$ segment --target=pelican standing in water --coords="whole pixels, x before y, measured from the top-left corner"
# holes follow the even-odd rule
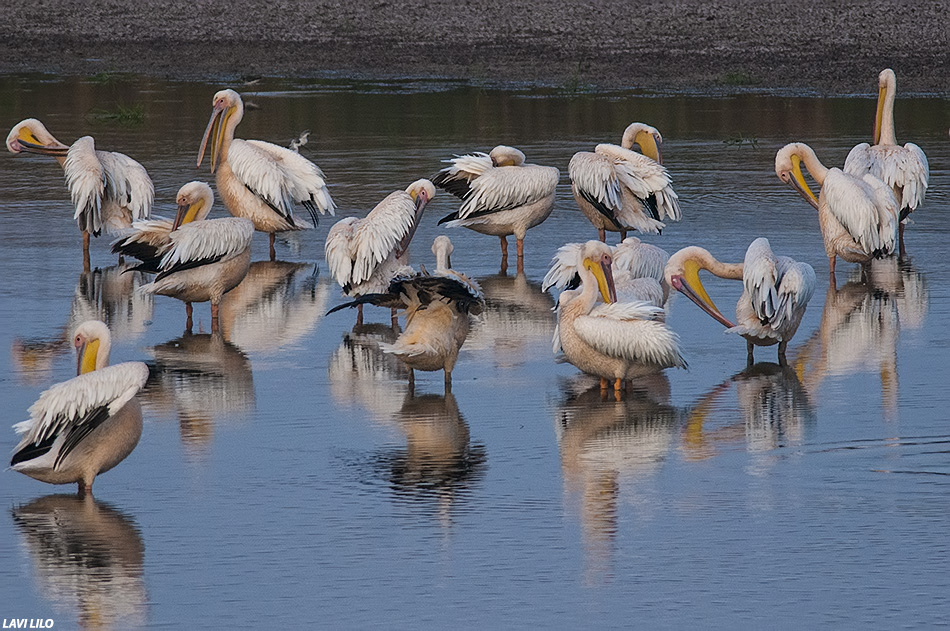
[[[364,294],[386,292],[393,277],[401,273],[414,273],[408,266],[408,246],[417,228],[427,204],[435,195],[435,187],[428,179],[421,179],[412,183],[403,191],[394,191],[373,208],[365,218],[347,217],[337,222],[328,233],[325,246],[325,255],[331,274],[343,289],[345,295],[359,296]],[[363,324],[362,302],[358,306],[357,326]],[[392,314],[393,326],[397,326],[395,309]]]
[[[328,313],[366,303],[406,310],[406,328],[393,344],[379,344],[385,352],[394,354],[410,368],[410,386],[414,385],[414,370],[431,371],[443,370],[446,389],[451,388],[451,374],[470,327],[469,314],[478,315],[484,310],[484,299],[478,285],[463,275],[447,267],[452,242],[443,236],[436,240],[433,249],[437,257],[437,274],[422,273],[395,277],[385,293],[364,294],[354,301],[332,308]]]
[[[143,262],[131,269],[150,273],[159,273],[161,260],[172,243],[171,234],[176,228],[174,220],[157,218],[133,223],[132,227],[121,232],[119,238],[112,243],[112,252],[133,257]],[[194,181],[182,186],[176,196],[178,214],[181,218],[179,226],[204,220],[210,212],[213,204],[214,196],[211,187],[204,182]]]
[[[134,220],[143,220],[149,217],[154,197],[154,186],[142,164],[121,153],[96,150],[93,138],[85,135],[69,147],[57,140],[39,120],[30,118],[19,122],[9,133],[5,144],[11,153],[26,152],[54,156],[64,170],[67,184],[75,210],[74,217],[83,235],[83,264],[85,272],[90,269],[89,250],[90,235],[98,237],[103,229],[112,234],[122,229],[129,228]]]
[[[108,367],[111,339],[108,327],[100,321],[89,321],[79,325],[73,337],[77,353],[77,377],[53,386],[41,394],[40,399],[29,408],[30,419],[13,426],[23,437],[15,449],[10,463],[13,469],[40,481],[55,484],[77,483],[80,495],[91,492],[95,476],[111,469],[127,457],[138,443],[142,429],[141,407],[135,397],[148,378],[148,368],[143,362],[127,362]]]
[[[837,168],[826,168],[809,146],[802,143],[790,143],[778,151],[775,161],[775,171],[780,180],[796,189],[817,211],[826,253],[828,257],[830,281],[834,285],[836,256],[850,262],[865,264],[874,258],[881,258],[893,254],[897,240],[898,211],[899,205],[892,191],[884,182],[870,174],[859,176],[848,174]],[[818,198],[814,195],[803,176],[801,168],[802,162],[821,188]]]
[[[844,172],[860,177],[867,173],[876,177],[892,188],[900,207],[899,242],[899,253],[904,256],[904,228],[908,217],[924,200],[929,178],[929,165],[925,154],[915,143],[908,143],[903,146],[897,144],[894,125],[893,111],[896,92],[896,78],[892,69],[884,69],[879,76],[879,91],[873,136],[873,144],[863,143],[856,145],[849,154],[844,165]]]
[[[498,145],[487,154],[481,152],[446,160],[452,165],[439,171],[433,178],[434,184],[463,200],[459,210],[440,219],[439,224],[447,223],[449,227],[463,226],[480,233],[499,237],[502,251],[502,269],[507,270],[507,235],[515,235],[517,250],[517,272],[523,272],[523,244],[526,231],[547,219],[553,208],[559,172],[556,168],[525,163],[525,154],[514,147]]]
[[[600,377],[602,392],[608,388],[608,380],[613,381],[615,396],[619,399],[625,381],[657,373],[669,367],[687,367],[680,352],[677,336],[659,318],[663,309],[641,302],[618,303],[612,272],[612,249],[600,241],[588,241],[577,253],[576,268],[581,280],[579,289],[562,291],[558,303],[558,317],[555,350],[560,347],[567,361],[585,373]],[[598,304],[598,291],[605,304]]]
[[[320,214],[334,214],[335,205],[329,194],[322,172],[319,167],[293,150],[260,140],[243,140],[234,138],[234,130],[243,118],[244,106],[239,94],[233,90],[227,89],[214,94],[213,111],[201,143],[197,164],[200,167],[209,139],[211,168],[215,173],[218,191],[231,215],[252,220],[255,230],[270,233],[270,259],[275,260],[275,232],[306,229],[312,226],[293,216],[293,204],[298,202],[307,209],[315,226]]]
[[[196,214],[195,205],[181,204],[168,236],[169,243],[163,251],[158,267],[158,273],[153,282],[140,288],[143,293],[170,296],[186,302],[186,329],[192,329],[192,303],[210,301],[212,332],[218,331],[218,306],[223,295],[238,285],[244,278],[249,268],[251,255],[250,248],[254,227],[249,219],[230,217],[186,223],[186,219]],[[210,207],[210,199],[206,196],[198,199],[206,199]]]
[[[815,272],[809,264],[795,261],[789,257],[774,255],[766,238],[758,238],[749,246],[743,263],[730,264],[721,262],[705,249],[695,246],[684,248],[671,256],[665,271],[666,280],[671,286],[685,295],[708,314],[727,327],[729,332],[737,333],[746,339],[749,365],[754,364],[753,351],[755,345],[766,346],[777,344],[779,362],[785,365],[787,345],[797,330],[816,285]],[[736,305],[736,325],[729,321],[717,308],[703,286],[699,277],[699,270],[705,270],[721,278],[742,280],[744,289]]]
[[[662,164],[661,151],[662,137],[656,128],[636,122],[625,128],[620,145],[598,144],[592,152],[577,152],[569,162],[569,174],[572,184],[572,191],[579,208],[597,229],[601,241],[606,241],[606,231],[620,232],[621,240],[625,239],[627,231],[634,229],[644,233],[657,233],[665,227],[663,219],[678,221],[681,217],[678,198],[671,185],[671,179]],[[634,145],[640,146],[641,154],[632,150]]]

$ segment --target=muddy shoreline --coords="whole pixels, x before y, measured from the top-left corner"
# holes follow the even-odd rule
[[[0,16],[15,35],[0,39],[0,73],[47,73],[76,76],[107,72],[128,72],[172,79],[218,79],[224,77],[271,76],[383,78],[411,77],[665,91],[721,92],[759,90],[827,94],[872,93],[879,70],[891,66],[897,73],[901,94],[947,94],[950,89],[950,27],[942,2],[910,5],[888,0],[873,0],[860,6],[809,0],[793,5],[769,5],[740,0],[705,2],[690,0],[643,4],[620,0],[569,2],[464,0],[343,2],[291,0],[272,3],[250,0],[226,2],[166,0],[143,0],[127,4],[86,1],[8,0],[0,8]]]

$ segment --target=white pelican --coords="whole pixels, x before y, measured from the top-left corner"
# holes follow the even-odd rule
[[[820,162],[812,149],[803,143],[790,143],[778,151],[775,161],[775,171],[780,180],[792,186],[817,210],[829,266],[830,280],[834,282],[836,256],[846,261],[865,264],[873,258],[880,258],[893,254],[897,241],[898,203],[891,189],[879,179],[869,174],[859,177],[844,172],[837,168],[828,169]],[[801,170],[802,162],[820,187],[820,195],[816,198],[805,180]]]
[[[136,222],[129,228],[121,232],[119,238],[112,243],[112,252],[138,259],[143,262],[131,269],[158,274],[162,257],[171,245],[171,232],[176,229],[174,221],[157,217],[149,220]],[[213,204],[214,197],[211,187],[204,182],[194,181],[183,185],[178,192],[176,198],[181,225],[203,220],[209,215]]]
[[[433,178],[434,184],[463,200],[459,210],[439,220],[440,225],[447,222],[449,227],[463,226],[483,234],[494,235],[500,238],[502,253],[502,268],[507,269],[507,235],[515,235],[517,248],[517,271],[523,271],[523,241],[527,230],[543,222],[550,214],[553,208],[556,187],[560,174],[556,168],[525,163],[525,154],[514,147],[498,145],[488,154],[480,152],[447,160],[451,165],[438,172]]]
[[[218,330],[218,306],[223,295],[238,285],[244,278],[249,268],[251,255],[250,248],[254,227],[250,220],[237,217],[221,218],[181,224],[190,212],[189,206],[180,206],[172,230],[169,234],[170,243],[163,253],[154,282],[140,288],[143,293],[170,296],[185,302],[187,319],[186,328],[190,330],[192,326],[192,302],[211,301],[212,333]]]
[[[305,229],[312,226],[293,216],[293,203],[300,203],[308,210],[315,226],[318,220],[318,214],[334,214],[335,205],[329,194],[322,171],[317,165],[290,149],[259,140],[234,139],[234,130],[243,117],[244,106],[239,94],[233,90],[227,89],[215,93],[213,100],[213,112],[201,143],[197,164],[200,167],[209,138],[211,143],[210,156],[212,173],[216,171],[217,189],[231,215],[251,219],[255,229],[270,234],[270,259],[276,259],[274,244],[276,232]]]
[[[907,143],[902,147],[897,144],[894,126],[893,110],[896,93],[896,78],[892,69],[884,69],[879,76],[879,89],[872,145],[868,143],[860,143],[851,150],[845,162],[844,172],[860,177],[868,172],[892,188],[900,207],[899,248],[902,255],[904,251],[904,225],[907,218],[924,200],[929,178],[929,165],[925,154],[915,143]]]
[[[421,179],[412,183],[403,191],[393,192],[376,205],[365,218],[347,217],[336,223],[328,232],[325,245],[325,254],[331,275],[341,286],[345,295],[359,296],[368,293],[381,293],[386,291],[391,281],[397,274],[412,273],[408,265],[408,247],[427,204],[435,196],[435,188],[432,182],[426,179]],[[358,307],[357,325],[362,324],[362,302]],[[393,311],[393,324],[396,325],[396,315]]]
[[[624,381],[656,373],[668,367],[687,367],[678,347],[678,338],[663,322],[657,321],[663,309],[640,302],[618,303],[611,269],[612,259],[610,246],[598,241],[587,241],[577,254],[576,268],[581,278],[580,289],[562,291],[559,298],[556,346],[563,350],[566,360],[585,373],[601,377],[601,389],[607,389],[608,379],[614,381],[615,396],[619,397]],[[598,290],[606,305],[597,305]]]
[[[620,145],[598,144],[592,152],[578,152],[570,159],[569,170],[573,195],[581,211],[598,230],[600,241],[606,241],[606,231],[620,232],[621,239],[625,239],[628,230],[634,229],[644,233],[657,233],[665,227],[663,219],[678,221],[681,216],[677,195],[672,189],[670,176],[662,165],[661,151],[662,137],[657,129],[646,124],[634,122],[625,129]],[[643,154],[632,151],[635,144],[639,146]]]
[[[667,283],[685,295],[707,313],[727,327],[729,331],[743,336],[747,340],[748,364],[752,365],[754,345],[767,346],[778,344],[778,356],[780,363],[784,364],[787,345],[797,330],[816,285],[815,272],[810,265],[784,256],[778,257],[773,254],[767,239],[759,238],[750,244],[743,263],[730,264],[720,262],[705,249],[693,246],[682,249],[671,256],[665,271]],[[699,277],[699,270],[706,270],[718,277],[743,281],[744,289],[736,305],[737,324],[733,324],[720,312],[706,292]]]
[[[110,234],[131,226],[133,220],[143,220],[149,217],[154,197],[154,186],[143,166],[123,153],[96,150],[93,138],[85,135],[69,147],[57,140],[39,120],[30,118],[22,121],[12,128],[6,140],[7,149],[13,153],[27,152],[54,156],[64,169],[67,184],[75,209],[74,218],[83,235],[83,255],[84,269],[89,270],[89,234],[98,237],[103,228]]]
[[[635,237],[628,237],[619,244],[611,247],[612,269],[616,291],[620,302],[644,301],[659,307],[664,306],[669,294],[669,288],[664,279],[664,270],[670,254],[658,247],[644,243]],[[552,266],[544,278],[541,291],[546,291],[552,287],[560,289],[576,289],[580,283],[577,267],[578,254],[585,245],[581,243],[569,243],[559,248],[552,260]]]
[[[414,382],[414,370],[432,371],[443,370],[446,387],[451,387],[451,374],[470,327],[469,314],[479,315],[484,307],[484,299],[477,284],[458,273],[440,265],[441,270],[432,275],[424,273],[397,277],[391,283],[386,293],[366,294],[353,301],[331,309],[328,313],[365,303],[406,309],[406,327],[393,344],[380,344],[381,349],[397,356],[410,368],[410,387]],[[438,254],[441,262],[447,261],[447,254]],[[444,242],[437,242],[436,249],[442,249]]]
[[[14,452],[10,465],[13,469],[38,480],[53,484],[77,483],[79,494],[90,493],[95,476],[114,467],[130,454],[139,441],[142,428],[141,408],[135,397],[148,378],[148,368],[143,362],[127,362],[108,367],[111,339],[108,327],[100,321],[88,321],[79,326],[74,335],[74,344],[77,350],[77,377],[55,385],[42,393],[38,401],[29,408],[31,419],[14,425],[16,432],[24,435]]]

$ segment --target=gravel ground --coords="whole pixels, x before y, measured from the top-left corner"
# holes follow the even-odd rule
[[[0,16],[9,34],[0,40],[0,73],[39,72],[65,74],[89,74],[106,70],[184,79],[210,79],[225,76],[271,76],[436,77],[668,91],[729,91],[746,88],[826,94],[874,91],[880,69],[893,67],[902,93],[948,93],[949,22],[944,2],[907,3],[888,0],[872,0],[859,4],[837,0],[765,3],[742,0],[677,0],[646,3],[633,0],[346,0],[234,0],[226,2],[207,0],[4,0],[0,5]]]

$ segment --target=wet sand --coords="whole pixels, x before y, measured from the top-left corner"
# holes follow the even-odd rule
[[[391,77],[456,78],[486,82],[531,82],[575,89],[612,88],[711,92],[756,89],[824,94],[873,93],[877,73],[886,66],[896,70],[901,93],[948,93],[949,24],[943,2],[905,4],[891,0],[872,0],[857,6],[842,2],[809,0],[791,4],[692,0],[644,3],[617,0],[578,2],[511,0],[371,0],[364,2],[333,0],[230,1],[138,0],[134,3],[38,0],[7,0],[0,4],[0,20],[7,25],[7,37],[0,38],[0,73],[34,72],[79,75],[108,71],[187,79],[264,76],[387,78]]]

